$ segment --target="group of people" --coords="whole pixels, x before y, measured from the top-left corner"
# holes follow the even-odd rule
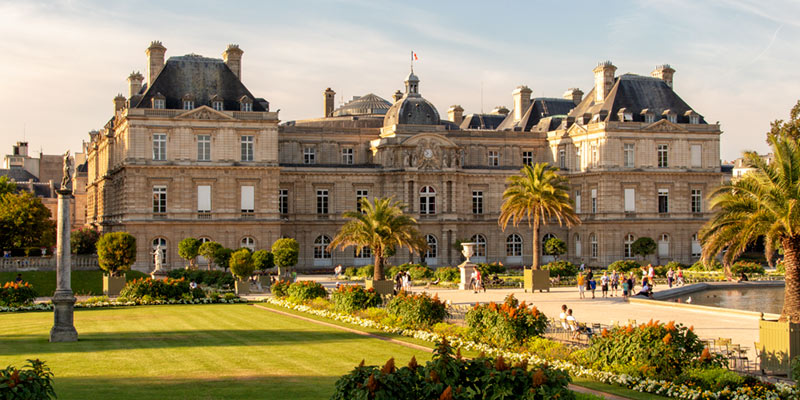
[[[568,308],[565,303],[561,308],[560,319],[563,329],[567,331],[571,331],[573,339],[577,338],[581,333],[586,334],[590,339],[594,331],[592,329],[586,326],[579,323],[573,314],[573,310]]]
[[[401,291],[408,291],[411,287],[411,279],[410,275],[408,271],[399,271],[394,278],[395,285],[394,289],[397,294]]]
[[[655,274],[655,268],[651,264],[641,267],[641,289],[637,292],[634,290],[637,283],[636,275],[633,271],[628,274],[624,273],[620,273],[616,270],[611,272],[605,271],[599,279],[599,284],[603,298],[610,296],[618,296],[620,287],[622,291],[622,297],[627,298],[630,296],[639,295],[648,297],[652,297],[653,293]],[[577,278],[577,283],[580,299],[586,298],[586,292],[591,292],[592,298],[597,298],[595,293],[598,283],[591,269],[587,268],[585,273],[579,272]],[[684,285],[684,278],[682,269],[678,267],[677,272],[670,267],[666,274],[668,286],[671,288],[675,285],[680,286]]]
[[[486,293],[486,288],[483,283],[483,278],[481,273],[479,269],[475,268],[472,273],[470,277],[470,287],[473,291],[473,293],[477,293],[482,290]]]

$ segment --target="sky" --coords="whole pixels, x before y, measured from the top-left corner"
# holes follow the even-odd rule
[[[450,105],[461,104],[466,113],[488,111],[500,104],[512,109],[512,90],[523,83],[532,89],[534,96],[560,97],[567,88],[577,87],[588,93],[593,85],[593,68],[601,61],[610,60],[618,67],[617,74],[630,73],[649,75],[656,65],[668,63],[675,69],[674,90],[710,123],[721,123],[721,159],[734,160],[745,150],[768,151],[764,136],[772,120],[787,119],[792,106],[800,99],[800,1],[781,0],[752,0],[565,1],[476,2],[466,1],[257,1],[215,2],[193,1],[0,1],[0,154],[9,154],[15,141],[28,140],[32,153],[59,154],[68,149],[79,151],[90,130],[101,128],[113,114],[113,97],[118,93],[127,94],[127,76],[133,71],[146,72],[145,50],[153,39],[162,41],[169,57],[192,53],[218,58],[230,42],[243,48],[242,81],[255,96],[266,98],[283,121],[323,116],[322,91],[329,86],[336,91],[336,106],[353,97],[372,92],[388,100],[408,73],[411,50],[418,54],[414,72],[420,77],[420,92],[445,116]]]

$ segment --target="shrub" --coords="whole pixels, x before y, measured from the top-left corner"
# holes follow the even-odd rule
[[[634,260],[618,260],[608,265],[607,270],[614,270],[625,273],[638,270],[641,266],[641,264]]]
[[[698,261],[693,264],[690,268],[690,270],[695,271],[718,271],[723,269],[722,265],[718,260],[714,260],[704,264],[702,261]]]
[[[402,291],[388,303],[386,307],[388,314],[397,317],[401,326],[406,328],[421,329],[428,328],[436,323],[443,322],[445,318],[449,316],[445,303],[439,300],[437,296],[432,297],[425,293],[411,294]]]
[[[478,269],[483,277],[487,277],[496,274],[501,274],[506,272],[506,268],[500,263],[495,262],[490,264],[485,263],[481,263],[477,264],[476,269]]]
[[[433,332],[440,335],[444,337],[459,337],[466,338],[468,331],[466,327],[461,326],[444,322],[440,322],[442,323],[437,323],[431,328]]]
[[[440,281],[447,282],[460,282],[460,270],[456,267],[442,267],[434,271],[434,278]]]
[[[296,302],[303,302],[320,297],[327,297],[327,292],[323,286],[319,283],[314,281],[300,281],[292,283],[287,290],[290,299]]]
[[[557,261],[551,262],[543,266],[544,269],[550,270],[550,276],[552,277],[556,276],[567,277],[571,277],[577,275],[578,271],[578,267],[570,262],[561,260]]]
[[[223,248],[222,244],[212,241],[207,241],[209,242],[202,243],[198,249],[198,254],[204,257],[215,264],[219,265],[219,263],[215,257]],[[227,264],[224,265],[227,266]]]
[[[241,280],[246,280],[253,274],[254,270],[252,259],[252,254],[249,249],[243,248],[232,253],[229,262],[229,266],[232,274]]]
[[[648,237],[640,237],[634,241],[631,245],[631,252],[635,255],[645,258],[649,255],[655,253],[657,246],[656,242],[652,238]]]
[[[485,304],[477,304],[466,314],[465,321],[468,330],[468,338],[483,343],[504,348],[509,348],[522,345],[529,338],[535,336],[541,336],[545,331],[547,324],[547,317],[535,307],[528,308],[525,302],[520,303],[513,295],[509,295],[501,305],[492,302]]]
[[[200,240],[192,237],[189,237],[184,239],[179,242],[178,249],[179,256],[189,262],[190,266],[194,268],[196,263],[196,259],[199,254],[199,249],[202,244]]]
[[[11,282],[6,282],[0,289],[0,306],[17,307],[32,303],[38,295],[31,284],[26,282],[19,283]]]
[[[679,377],[675,379],[675,383],[697,387],[703,390],[709,390],[715,392],[723,391],[725,388],[734,389],[744,385],[745,379],[737,373],[721,367],[715,367],[711,368],[687,368]]]
[[[154,300],[178,300],[183,299],[185,294],[189,294],[194,298],[201,298],[205,297],[204,291],[199,288],[191,289],[188,282],[184,279],[176,279],[168,278],[164,280],[160,279],[156,280],[149,278],[140,278],[127,283],[120,293],[121,298],[134,301],[148,302]]]
[[[544,245],[544,254],[549,255],[556,256],[556,258],[561,255],[565,254],[567,251],[567,247],[566,243],[562,240],[556,237],[552,237],[546,241]]]
[[[360,365],[337,381],[335,392],[331,400],[370,399],[390,399],[405,400],[428,399],[464,399],[468,400],[487,399],[555,399],[570,400],[575,399],[574,394],[567,387],[570,381],[568,373],[553,368],[548,365],[538,366],[529,369],[526,361],[512,365],[501,357],[491,358],[482,356],[472,359],[464,359],[458,354],[454,355],[452,349],[446,341],[438,343],[432,359],[423,366],[418,365],[414,357],[407,366],[396,368],[393,358],[382,367]]]
[[[363,286],[357,285],[342,285],[331,293],[331,300],[334,310],[342,312],[351,313],[358,310],[362,310],[371,307],[376,307],[381,305],[381,297],[371,288],[366,290]]]
[[[72,231],[70,237],[70,244],[71,252],[75,254],[96,254],[96,243],[100,236],[99,232],[91,228],[83,228],[81,229]]]
[[[736,275],[740,275],[741,273],[750,274],[764,274],[765,270],[763,266],[757,263],[744,261],[739,261],[734,264],[731,268],[732,274]]]
[[[415,266],[409,269],[408,272],[412,280],[421,280],[433,278],[435,272],[431,268],[427,266],[419,265],[420,266]]]
[[[344,272],[344,275],[348,277],[357,277],[357,269],[354,267],[347,267]]]
[[[102,235],[96,244],[98,256],[99,267],[113,276],[119,272],[129,270],[131,265],[136,261],[136,240],[133,236],[126,232],[113,232]]]
[[[274,261],[274,256],[272,253],[265,250],[258,250],[252,254],[252,259],[254,268],[259,271],[264,271],[272,268],[275,266]]]
[[[19,370],[11,365],[0,371],[0,398],[5,399],[19,399],[44,400],[56,398],[56,396],[53,385],[53,374],[43,361],[27,359],[28,364]]]
[[[272,252],[275,264],[279,269],[279,273],[282,268],[290,268],[297,264],[299,255],[299,244],[295,239],[289,238],[282,238],[275,241],[272,246]]]
[[[359,268],[358,267],[356,275],[357,277],[368,278],[372,278],[374,274],[374,267],[371,265],[367,265]]]
[[[535,336],[529,338],[524,345],[525,349],[531,354],[534,354],[542,358],[549,360],[569,360],[575,349],[574,347],[542,337]]]
[[[667,270],[672,267],[673,271],[676,271],[680,268],[681,269],[687,269],[689,266],[676,261],[669,261],[665,266]]]
[[[234,278],[231,274],[218,270],[202,271],[204,270],[196,270],[177,269],[168,271],[168,277],[176,279],[180,279],[182,278],[189,282],[193,281],[200,285],[204,285],[216,288],[228,288],[234,286]]]
[[[654,266],[654,272],[655,276],[660,277],[665,277],[668,270],[668,268],[666,265],[662,266],[658,265],[659,266]]]
[[[592,343],[587,352],[587,357],[591,362],[593,368],[617,373],[624,373],[634,376],[658,379],[673,380],[685,370],[710,357],[704,351],[704,346],[698,337],[692,330],[674,322],[663,324],[651,321],[636,328],[629,325],[606,330],[593,337]],[[717,361],[709,359],[712,364]]]
[[[270,289],[273,294],[278,297],[284,297],[288,296],[288,290],[290,283],[284,280],[278,280],[270,286]]]

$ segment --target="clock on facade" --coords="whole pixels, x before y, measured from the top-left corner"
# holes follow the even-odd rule
[[[430,159],[433,155],[433,153],[431,149],[425,149],[423,153],[424,157],[428,159]]]

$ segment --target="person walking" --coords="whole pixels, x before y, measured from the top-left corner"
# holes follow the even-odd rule
[[[577,285],[579,292],[579,298],[584,300],[585,296],[585,278],[582,272],[579,272],[577,276]]]
[[[608,294],[609,284],[609,277],[607,273],[607,271],[604,271],[602,276],[601,277],[601,286],[602,298],[606,298]]]
[[[474,269],[473,270],[470,277],[470,288],[472,288],[473,292],[473,293],[477,293],[476,284],[477,286],[477,271],[478,270]]]
[[[485,289],[482,282],[482,275],[480,270],[476,269],[476,291],[480,291],[482,288],[485,293]]]
[[[611,276],[611,288],[612,292],[611,296],[613,297],[618,294],[618,287],[620,279],[620,276],[617,270],[614,270]]]
[[[623,299],[627,299],[630,291],[630,282],[627,277],[623,273],[622,275],[622,293]]]
[[[675,273],[672,268],[669,268],[666,275],[667,276],[668,286],[670,288],[672,288],[675,275]]]
[[[679,267],[677,271],[677,277],[676,286],[683,286],[684,284],[684,279],[683,272],[681,267]]]
[[[592,297],[594,300],[595,296],[595,292],[596,284],[593,278],[593,273],[591,269],[589,267],[588,272],[586,278],[586,289],[591,291],[592,293]]]
[[[402,283],[404,290],[407,291],[410,289],[410,276],[407,270],[406,272],[403,272]]]

